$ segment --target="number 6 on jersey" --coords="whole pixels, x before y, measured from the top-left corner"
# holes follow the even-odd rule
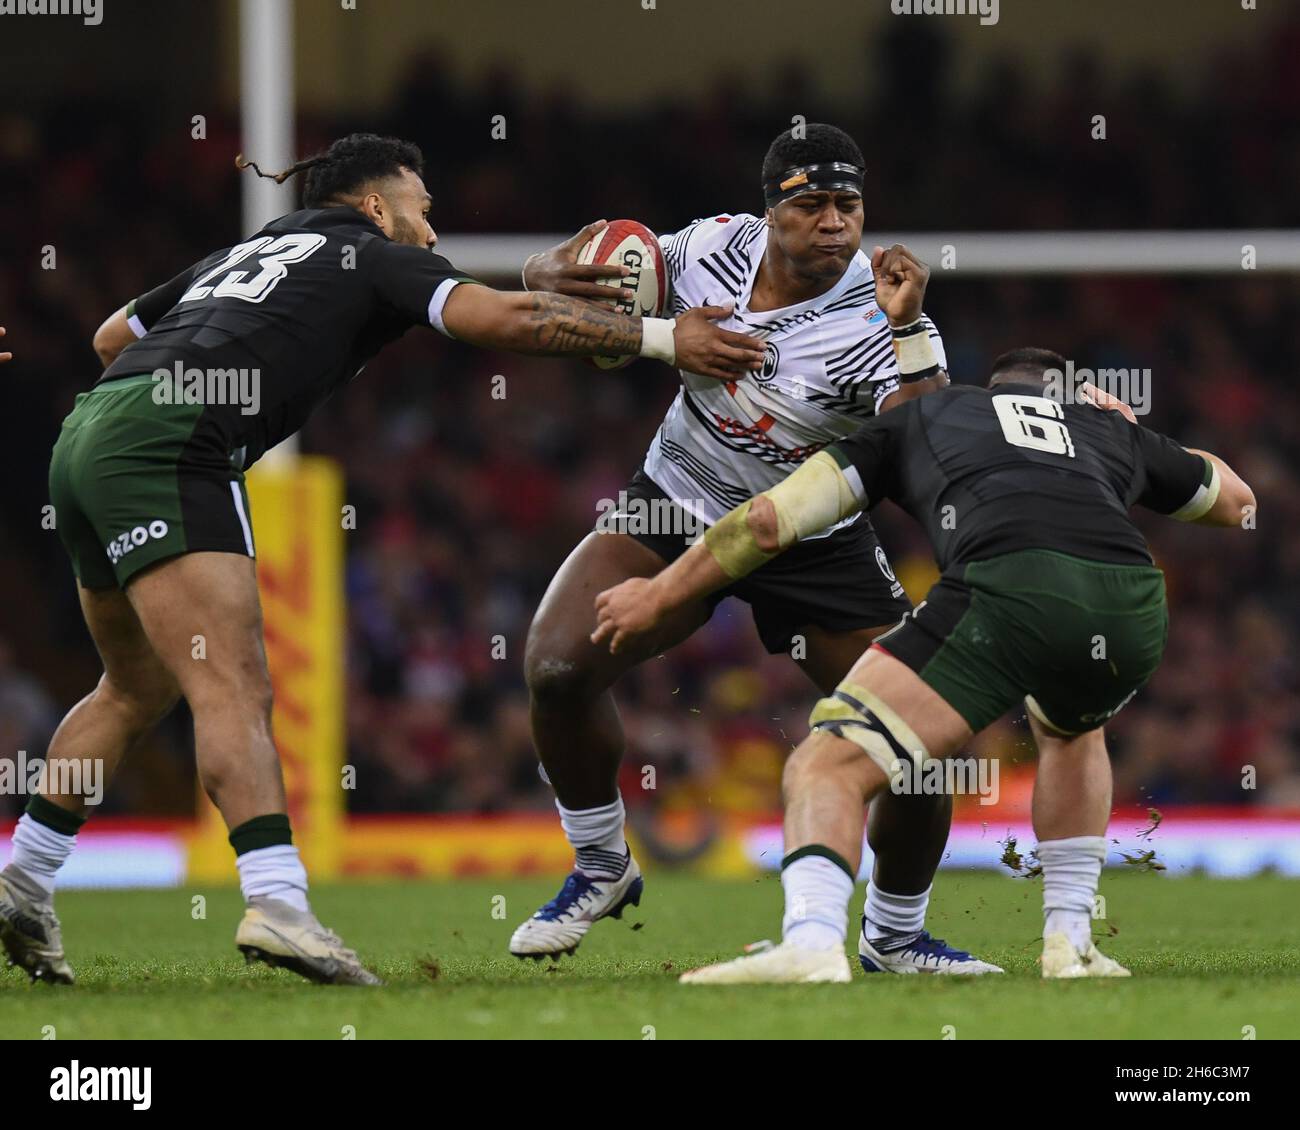
[[[1074,458],[1075,450],[1068,429],[1063,422],[1064,414],[1061,404],[1043,397],[1020,394],[999,394],[991,398],[1007,442],[1016,446]]]

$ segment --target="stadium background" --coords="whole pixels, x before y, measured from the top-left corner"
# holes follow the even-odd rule
[[[1300,227],[1300,24],[1271,5],[1149,3],[1135,20],[1129,4],[1003,4],[995,27],[971,17],[893,17],[886,4],[662,3],[397,3],[300,0],[296,17],[297,148],[304,154],[355,128],[397,133],[424,147],[442,251],[456,262],[458,234],[567,232],[598,216],[633,216],[666,233],[700,215],[759,208],[758,167],[769,140],[798,114],[846,127],[868,153],[867,241],[873,231],[1132,231],[1253,228]],[[577,364],[486,354],[411,332],[304,429],[301,450],[338,462],[357,528],[337,533],[346,584],[344,763],[355,768],[355,788],[335,791],[349,814],[330,834],[334,861],[344,872],[454,873],[562,871],[569,860],[532,752],[520,663],[528,621],[551,574],[635,467],[675,390],[671,371],[647,362],[610,376]],[[1214,275],[934,276],[927,308],[942,330],[955,380],[978,381],[999,351],[1026,343],[1053,347],[1083,365],[1151,368],[1152,426],[1225,455],[1257,489],[1262,519],[1255,535],[1226,537],[1157,522],[1146,525],[1170,584],[1174,620],[1165,667],[1113,726],[1118,837],[1127,844],[1155,806],[1166,818],[1153,843],[1174,866],[1240,874],[1269,866],[1300,875],[1300,698],[1297,694],[1300,400],[1300,290],[1295,275],[1262,270]],[[104,1],[104,23],[88,29],[71,17],[0,18],[0,323],[9,326],[0,431],[6,486],[0,520],[0,758],[42,751],[57,720],[99,675],[58,538],[41,524],[49,449],[74,396],[97,376],[90,335],[109,312],[207,252],[240,239],[237,5]],[[724,872],[772,863],[781,759],[801,734],[813,691],[790,662],[761,653],[744,606],[730,601],[695,639],[623,680],[618,692],[629,744],[624,791],[648,852]],[[183,707],[130,760],[86,834],[105,849],[77,855],[80,882],[177,882],[196,801],[189,722]],[[997,866],[1004,829],[1023,826],[1033,767],[1022,720],[1007,717],[976,744],[1002,759],[1002,803],[989,809],[963,799],[950,864]],[[908,591],[918,599],[934,574],[925,545],[905,516],[880,512],[881,536]],[[0,795],[0,821],[14,818],[25,798]],[[1092,115],[1107,116],[1107,140],[1091,138]],[[495,374],[507,377],[506,399],[490,395]],[[506,138],[491,137],[492,116],[504,115]]]

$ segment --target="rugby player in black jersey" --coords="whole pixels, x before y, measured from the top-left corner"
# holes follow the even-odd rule
[[[820,701],[809,718],[812,731],[787,762],[785,777],[785,912],[782,944],[682,975],[688,983],[848,982],[844,921],[861,854],[863,803],[887,788],[906,789],[928,760],[950,757],[986,726],[1023,700],[1039,752],[1032,816],[1044,881],[1043,977],[1127,977],[1125,968],[1099,951],[1091,939],[1091,911],[1105,851],[1112,782],[1102,728],[1152,676],[1164,651],[1168,625],[1164,581],[1127,509],[1134,505],[1209,526],[1240,526],[1256,504],[1251,490],[1220,458],[1178,443],[1066,392],[1063,357],[1029,348],[1005,355],[994,364],[988,387],[954,386],[906,403],[814,456],[780,484],[737,507],[669,568],[651,579],[632,579],[597,596],[594,640],[618,653],[686,605],[750,572],[815,530],[890,497],[924,526],[942,574],[923,602],[871,646],[834,693]]]
[[[246,241],[214,253],[107,318],[93,341],[106,370],[65,419],[50,465],[50,487],[60,536],[72,560],[85,619],[105,667],[99,685],[69,712],[51,741],[48,760],[98,758],[109,777],[135,741],[184,695],[194,715],[198,776],[227,823],[248,908],[235,937],[243,953],[323,982],[373,984],[377,980],[308,908],[306,875],[292,840],[279,762],[271,734],[271,685],[266,664],[244,469],[300,427],[319,404],[355,377],[370,358],[412,326],[429,326],[468,344],[532,354],[654,356],[720,379],[734,379],[763,363],[762,342],[712,325],[727,309],[693,309],[673,320],[630,318],[582,299],[547,293],[502,292],[477,284],[436,253],[419,147],[396,139],[356,133],[279,175],[277,181],[305,171],[304,209],[279,218]],[[84,797],[49,791],[33,797],[14,834],[12,860],[0,875],[0,944],[33,979],[72,982],[52,901],[55,879],[85,818]],[[205,659],[191,657],[197,636],[205,638]]]

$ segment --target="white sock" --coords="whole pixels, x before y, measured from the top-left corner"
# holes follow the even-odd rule
[[[307,876],[296,845],[282,844],[250,851],[238,856],[235,861],[239,872],[241,890],[246,901],[255,897],[278,899],[303,912],[309,911],[307,896]]]
[[[76,836],[61,833],[35,820],[25,812],[19,819],[12,836],[11,864],[19,869],[50,896],[54,893],[57,873],[75,847]]]
[[[1051,933],[1064,933],[1078,951],[1086,951],[1091,941],[1091,918],[1102,865],[1106,852],[1104,836],[1080,836],[1040,842],[1037,847],[1037,856],[1043,868],[1044,924],[1044,937]]]
[[[577,810],[568,809],[556,802],[565,834],[575,850],[576,870],[590,878],[620,878],[625,871],[630,857],[625,840],[625,808],[620,794],[613,803],[596,808]]]
[[[868,941],[882,939],[891,934],[909,935],[909,939],[922,933],[932,887],[916,895],[897,895],[886,892],[877,887],[872,879],[868,884],[864,910],[866,921],[864,933]]]
[[[854,880],[840,866],[823,856],[806,855],[783,867],[781,878],[785,899],[785,913],[782,925],[784,941],[801,948],[820,950],[844,949],[847,927],[847,908],[853,894]]]

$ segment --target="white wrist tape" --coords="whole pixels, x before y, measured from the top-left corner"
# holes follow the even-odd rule
[[[642,339],[639,355],[663,361],[674,365],[676,358],[674,331],[675,327],[675,319],[665,318],[641,318]]]
[[[903,337],[895,337],[893,341],[900,373],[904,377],[914,373],[919,373],[938,368],[939,362],[928,332],[922,332]]]

